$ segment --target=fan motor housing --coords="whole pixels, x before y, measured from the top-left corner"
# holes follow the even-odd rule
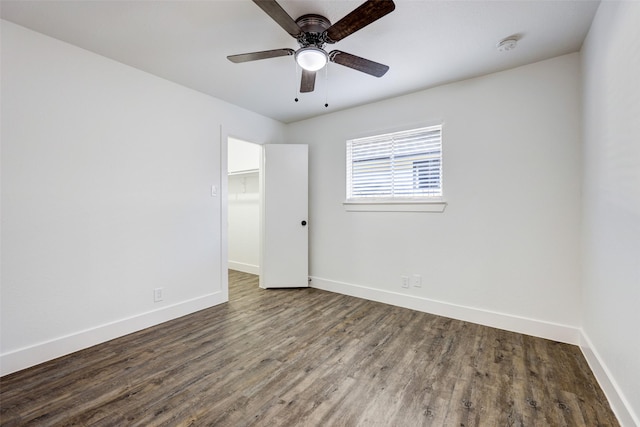
[[[325,31],[331,26],[331,22],[326,18],[320,15],[314,14],[304,14],[295,21],[302,31],[303,32],[297,39],[301,47],[315,46],[322,49],[326,42],[324,35]]]

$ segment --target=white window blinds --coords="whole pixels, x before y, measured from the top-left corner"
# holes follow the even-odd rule
[[[396,198],[414,199],[438,197],[442,196],[442,145],[441,141],[442,125],[392,133],[347,141],[347,200],[374,198],[383,199]]]

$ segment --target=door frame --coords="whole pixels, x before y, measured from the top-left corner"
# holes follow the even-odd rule
[[[228,199],[228,149],[229,137],[262,146],[268,141],[258,142],[254,137],[245,135],[241,132],[229,131],[222,125],[220,125],[220,178],[219,176],[220,187],[218,193],[218,197],[220,197],[220,252],[220,285],[223,298],[225,302],[229,301],[228,264],[229,259],[228,246],[229,242],[228,229],[228,216],[229,212]],[[263,238],[262,209],[263,203],[262,182],[259,182],[260,190],[259,212],[261,217],[259,224],[259,233],[261,242]],[[262,243],[259,246],[259,253],[260,271],[262,268]],[[262,166],[262,157],[259,166],[259,177],[260,181],[263,179]]]
[[[263,204],[264,192],[262,183],[264,171],[263,166],[263,145],[243,140],[229,136],[228,141],[228,168],[227,181],[228,195],[227,202],[228,214],[227,218],[228,242],[228,267],[238,270],[257,275],[262,276],[261,266],[264,253],[262,249],[264,214]],[[238,212],[231,208],[238,207],[234,202],[234,195],[239,190],[232,187],[237,183],[235,175],[238,167],[246,186],[246,181],[251,178],[251,185],[255,186],[251,191],[251,212]],[[238,222],[240,217],[231,217],[232,210],[240,214],[250,215],[244,219],[248,222]],[[241,236],[234,234],[240,230],[250,231],[250,235]],[[231,170],[231,163],[235,163],[233,172]]]

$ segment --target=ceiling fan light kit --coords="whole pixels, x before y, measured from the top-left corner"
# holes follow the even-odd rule
[[[297,40],[300,47],[297,51],[287,48],[233,55],[227,57],[231,62],[238,63],[284,56],[293,55],[296,63],[303,69],[300,92],[310,92],[314,91],[316,71],[320,70],[326,66],[329,61],[379,78],[389,70],[388,66],[338,50],[328,53],[324,50],[325,44],[333,44],[361,29],[391,12],[396,8],[393,0],[368,0],[355,9],[333,25],[328,19],[320,15],[312,14],[304,15],[295,20],[289,16],[276,0],[252,0],[256,4],[288,33]]]
[[[295,59],[299,66],[304,69],[308,71],[317,71],[323,68],[327,64],[328,60],[328,56],[324,50],[317,47],[312,46],[308,46],[300,49],[295,53]]]

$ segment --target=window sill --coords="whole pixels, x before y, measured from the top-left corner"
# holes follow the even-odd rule
[[[356,201],[350,200],[343,202],[344,210],[349,211],[388,212],[426,212],[443,213],[448,203],[441,199],[436,200],[421,201],[405,200],[378,200]]]

